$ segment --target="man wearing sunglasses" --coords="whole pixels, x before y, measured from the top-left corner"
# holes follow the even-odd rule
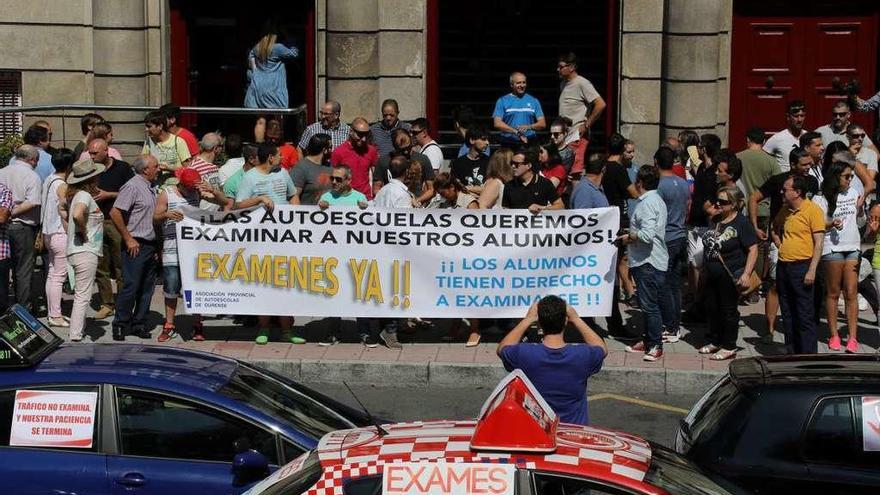
[[[563,203],[552,183],[546,178],[534,172],[534,168],[538,161],[538,151],[530,147],[527,151],[516,151],[511,160],[514,177],[504,188],[502,206],[508,209],[528,209],[532,214],[537,214],[546,209],[553,210],[563,209]]]
[[[574,166],[577,144],[578,140],[572,141],[567,140],[572,121],[566,117],[559,116],[551,123],[550,130],[550,136],[551,140],[556,146],[559,151],[563,166],[570,173],[579,173],[583,171],[583,162],[579,168],[581,170],[575,170]]]
[[[371,132],[367,120],[363,117],[357,117],[352,121],[349,134],[349,139],[333,151],[330,160],[331,166],[337,166],[343,164],[348,165],[352,172],[352,187],[365,195],[369,198],[373,197],[372,185],[370,179],[371,172],[378,162],[378,152],[376,148],[371,142]]]
[[[849,103],[845,100],[840,100],[835,103],[832,112],[832,119],[831,123],[818,127],[815,131],[821,134],[823,143],[826,148],[834,141],[840,141],[849,146],[849,140],[847,136],[848,129],[851,124],[851,109]],[[865,145],[873,147],[873,144],[870,139],[866,137],[864,143]]]
[[[788,103],[786,115],[787,127],[771,136],[765,143],[763,148],[765,152],[775,157],[782,171],[786,172],[790,169],[789,158],[789,153],[794,149],[799,147],[799,138],[806,132],[803,128],[806,115],[806,108],[804,102],[800,100],[795,100]]]
[[[876,177],[878,169],[878,153],[869,147],[869,140],[865,130],[859,125],[854,123],[849,125],[846,134],[849,145],[849,150],[855,157],[857,161],[864,165],[872,179]],[[864,181],[864,178],[859,177],[860,181]],[[855,171],[858,173],[858,166]]]

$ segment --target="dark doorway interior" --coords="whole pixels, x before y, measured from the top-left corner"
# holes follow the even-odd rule
[[[307,101],[307,90],[311,85],[311,72],[313,68],[309,49],[312,41],[308,26],[314,7],[314,0],[291,0],[284,2],[265,0],[252,0],[245,4],[236,0],[171,0],[171,31],[172,93],[174,101],[181,106],[242,107],[247,86],[247,54],[267,30],[274,26],[279,42],[288,46],[293,45],[300,49],[301,57],[287,65],[287,77],[290,107],[295,107]],[[254,116],[198,115],[186,115],[185,120],[199,135],[218,129],[227,133],[237,132],[247,140],[253,133]],[[288,124],[286,132],[291,140],[295,131]]]
[[[441,0],[439,4],[439,70],[438,79],[440,142],[446,144],[459,143],[461,139],[454,133],[451,112],[459,105],[468,105],[474,110],[480,121],[491,128],[491,117],[496,99],[509,91],[509,73],[516,70],[524,72],[528,79],[528,92],[539,100],[549,124],[557,115],[559,82],[556,72],[556,57],[561,53],[573,50],[579,57],[579,73],[591,81],[599,92],[609,102],[608,74],[609,58],[614,49],[608,45],[609,2],[593,0],[573,0],[558,2],[522,0],[505,1]],[[604,148],[606,139],[606,120],[604,116],[594,127],[591,148]]]

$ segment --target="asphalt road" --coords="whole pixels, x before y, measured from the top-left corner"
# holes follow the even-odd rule
[[[591,424],[628,432],[667,446],[672,446],[678,423],[688,409],[700,398],[696,395],[622,394],[591,394],[589,405]],[[466,419],[475,417],[493,387],[467,388],[397,388],[389,386],[351,386],[354,392],[374,416],[397,421],[424,419]],[[337,384],[309,383],[308,385],[344,403],[357,407],[356,401],[344,386]]]

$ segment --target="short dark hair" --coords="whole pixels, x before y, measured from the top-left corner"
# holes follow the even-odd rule
[[[167,118],[172,118],[177,122],[180,118],[181,114],[181,110],[179,106],[173,103],[166,103],[158,109],[165,114]]]
[[[608,150],[609,154],[616,155],[622,154],[625,150],[625,145],[627,140],[624,136],[619,133],[615,132],[608,137]]]
[[[270,156],[273,156],[277,154],[277,146],[274,144],[265,142],[259,144],[257,151],[257,158],[260,163],[266,163]]]
[[[789,164],[793,166],[793,165],[797,164],[800,159],[806,157],[810,157],[809,153],[802,147],[798,147],[793,149],[789,154]]]
[[[529,146],[527,147],[522,147],[514,152],[514,155],[520,154],[523,155],[526,163],[530,164],[530,169],[537,174],[539,162],[539,148],[536,146]]]
[[[566,326],[567,304],[563,299],[555,295],[548,295],[541,298],[537,304],[538,322],[545,335],[550,334],[559,334],[563,332]]]
[[[395,112],[399,113],[399,107],[398,102],[394,99],[390,99],[390,98],[384,100],[381,105],[380,110],[384,109],[387,106],[391,106],[393,107]]]
[[[810,145],[814,139],[822,139],[822,135],[819,133],[814,131],[810,131],[801,135],[799,139],[799,145],[804,148]]]
[[[792,100],[787,104],[786,111],[789,115],[798,111],[802,110],[806,111],[806,106],[803,100]]]
[[[411,123],[411,126],[416,127],[422,128],[426,131],[430,131],[430,126],[429,122],[426,118],[422,117],[414,119]]]
[[[87,134],[92,126],[99,122],[103,122],[104,118],[100,115],[96,113],[86,113],[81,117],[80,122],[81,130],[83,135]]]
[[[39,145],[39,143],[44,142],[49,140],[49,134],[47,129],[43,127],[35,125],[33,125],[28,128],[23,137],[24,144],[33,145]]]
[[[727,163],[727,172],[731,177],[734,182],[740,179],[743,170],[741,161],[734,152],[727,148],[723,148],[719,152],[715,162],[720,163]]]
[[[766,140],[766,134],[763,128],[755,126],[749,128],[746,134],[747,139],[751,142],[757,144],[763,144]]]
[[[558,116],[552,121],[551,126],[561,126],[567,129],[569,128],[574,124],[570,118],[563,116]]]
[[[160,125],[162,128],[167,130],[167,121],[166,114],[160,111],[151,111],[146,114],[144,118],[144,124]]]
[[[410,161],[404,157],[400,156],[392,158],[389,164],[389,170],[392,178],[399,178],[404,176],[408,170],[410,166]]]
[[[224,148],[228,158],[237,158],[242,156],[242,148],[243,144],[241,136],[238,134],[233,133],[228,135],[225,140]]]
[[[667,146],[661,146],[655,153],[653,158],[657,167],[662,170],[671,170],[676,160],[676,154],[674,150]]]
[[[560,54],[557,58],[557,62],[563,62],[569,65],[571,65],[577,68],[578,62],[576,54],[571,52]]]
[[[584,166],[584,174],[597,175],[603,173],[605,166],[606,161],[605,161],[604,157],[598,157],[598,158],[587,161]]]
[[[714,161],[721,148],[722,144],[720,137],[712,133],[707,133],[700,136],[700,144],[704,149],[705,155]]]
[[[325,133],[317,133],[310,138],[304,151],[307,156],[316,155],[323,152],[328,147],[332,146],[332,140],[331,136]]]
[[[641,182],[643,188],[647,191],[656,190],[659,184],[659,172],[656,167],[649,165],[643,165],[638,170],[636,178],[636,182]]]
[[[489,139],[489,133],[487,128],[481,125],[474,125],[467,128],[466,139],[469,144],[471,140],[482,139]]]
[[[258,153],[258,146],[254,144],[244,144],[242,151],[242,157],[247,161],[255,157],[257,157]]]
[[[52,155],[51,160],[56,172],[67,172],[78,157],[68,148],[61,148],[55,150]]]
[[[788,178],[792,180],[792,188],[797,191],[800,197],[805,198],[809,190],[810,183],[806,176],[800,175],[792,175]]]

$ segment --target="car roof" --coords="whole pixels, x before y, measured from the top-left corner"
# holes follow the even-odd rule
[[[23,380],[23,373],[37,382],[66,382],[87,381],[91,383],[112,383],[116,381],[128,383],[162,381],[206,390],[215,391],[227,383],[240,364],[234,359],[194,350],[139,344],[64,344],[32,368],[0,371],[0,380],[6,381],[10,379]]]
[[[394,462],[417,462],[422,461],[515,463],[518,467],[592,477],[620,483],[625,485],[642,484],[651,463],[651,446],[647,441],[632,435],[602,428],[568,424],[560,424],[557,431],[557,446],[555,451],[548,453],[505,451],[477,451],[469,448],[477,421],[418,421],[383,425],[388,434],[380,435],[375,427],[341,430],[324,435],[316,449],[324,470],[344,470],[359,469],[363,475],[378,474],[378,465]]]
[[[821,381],[825,383],[880,383],[880,354],[845,354],[841,355],[827,354],[816,354],[814,355],[787,355],[752,357],[734,360],[728,368],[731,378],[737,386],[761,386],[779,384],[801,384]]]

